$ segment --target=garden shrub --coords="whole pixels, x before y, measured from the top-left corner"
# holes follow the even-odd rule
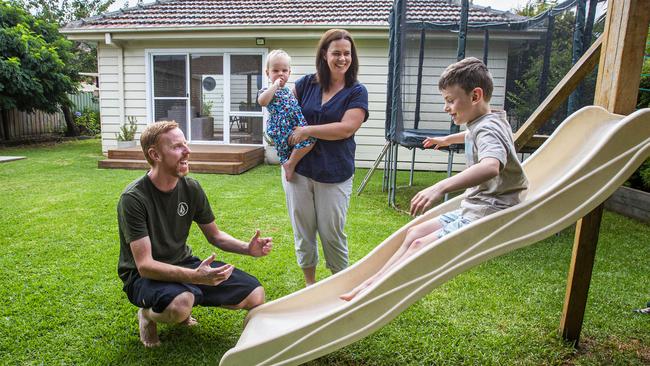
[[[81,135],[89,135],[93,136],[99,134],[101,130],[100,116],[98,111],[90,108],[86,108],[81,112],[75,112],[75,122],[79,128]]]
[[[626,183],[626,186],[648,192],[650,192],[650,159],[647,159],[635,172],[629,179]]]

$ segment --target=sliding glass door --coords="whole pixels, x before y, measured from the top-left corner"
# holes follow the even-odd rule
[[[154,121],[173,120],[178,123],[190,142],[206,143],[262,144],[263,124],[263,115],[261,106],[257,102],[257,91],[263,87],[263,69],[262,65],[264,54],[259,50],[242,52],[237,50],[231,52],[210,50],[202,50],[195,52],[174,53],[162,51],[150,51],[151,98]]]
[[[230,58],[230,119],[235,123],[231,123],[230,130],[231,142],[235,143],[258,144],[262,143],[263,120],[262,113],[262,108],[257,102],[257,93],[262,87],[262,55],[237,55],[233,54]]]
[[[190,54],[190,71],[191,79],[190,83],[191,99],[191,130],[190,141],[211,141],[224,142],[224,81],[223,62],[224,56],[217,54]]]
[[[153,78],[152,82],[154,121],[171,120],[176,121],[183,132],[187,135],[187,116],[188,98],[186,66],[186,55],[154,55],[152,58]]]

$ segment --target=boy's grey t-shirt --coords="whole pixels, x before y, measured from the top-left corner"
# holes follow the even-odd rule
[[[488,157],[497,159],[500,163],[500,173],[495,177],[474,187],[468,188],[465,193],[466,197],[461,202],[462,215],[469,220],[475,220],[519,203],[525,196],[528,185],[528,181],[524,173],[515,151],[511,129],[504,111],[499,111],[486,114],[467,124],[467,132],[465,138],[465,152],[468,167],[473,165]]]

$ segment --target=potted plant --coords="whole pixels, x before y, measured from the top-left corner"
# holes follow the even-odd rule
[[[137,131],[137,127],[136,118],[133,116],[129,116],[127,119],[128,122],[122,125],[117,135],[117,147],[120,149],[136,146],[135,135]]]
[[[275,145],[274,141],[265,133],[263,133],[263,139],[264,139],[266,143],[265,150],[265,163],[271,165],[278,165],[280,162]]]
[[[191,137],[192,140],[209,140],[213,138],[214,123],[214,119],[212,116],[212,112],[214,101],[207,100],[203,100],[201,107],[201,115],[198,117],[192,118]]]

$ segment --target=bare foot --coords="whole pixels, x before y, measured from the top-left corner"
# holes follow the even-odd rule
[[[295,169],[295,166],[292,165],[288,163],[286,163],[283,165],[286,181],[291,181],[293,177]]]
[[[190,315],[187,319],[180,323],[182,325],[191,327],[197,325],[198,323],[198,322],[195,318]]]
[[[156,322],[146,319],[143,313],[143,309],[139,309],[138,311],[139,329],[140,339],[144,346],[148,348],[160,346],[160,341],[157,334],[157,327]]]
[[[369,284],[363,283],[352,290],[346,293],[340,295],[339,298],[346,301],[350,301],[369,286]]]

